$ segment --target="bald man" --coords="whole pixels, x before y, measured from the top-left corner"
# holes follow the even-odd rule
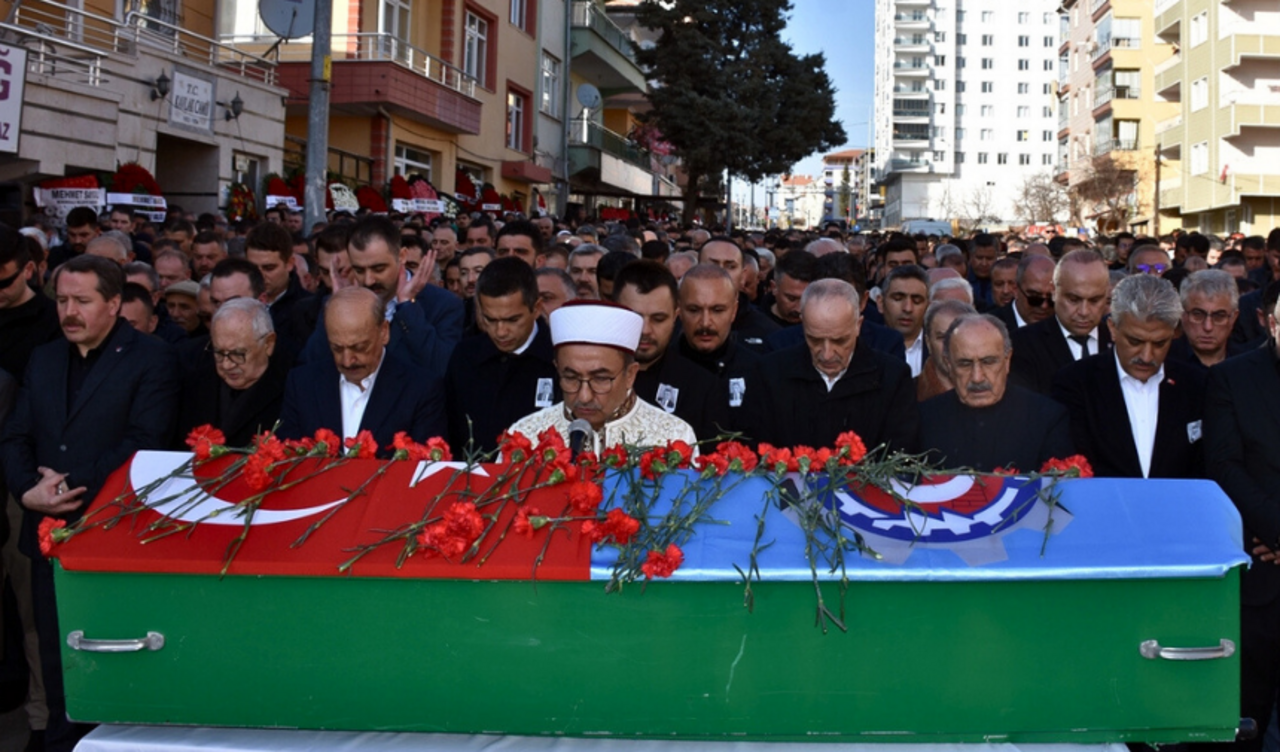
[[[443,388],[438,380],[414,369],[389,351],[390,325],[385,316],[385,304],[374,290],[358,287],[336,290],[325,306],[323,321],[332,357],[308,362],[289,373],[277,436],[289,440],[313,435],[320,427],[329,429],[346,439],[366,430],[371,431],[379,447],[379,456],[390,457],[390,444],[397,432],[404,431],[419,443],[447,433]]]

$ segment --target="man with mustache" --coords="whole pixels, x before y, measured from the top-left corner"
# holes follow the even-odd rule
[[[67,261],[54,272],[55,302],[63,337],[34,349],[13,412],[5,424],[0,456],[9,490],[25,510],[18,548],[31,559],[31,585],[48,712],[45,749],[70,750],[89,727],[67,721],[60,649],[62,637],[58,622],[51,564],[39,551],[38,527],[43,516],[75,521],[103,487],[108,477],[138,450],[169,448],[179,397],[178,364],[170,345],[139,332],[119,316],[125,274],[117,263],[86,253]]]
[[[679,315],[682,331],[676,352],[717,377],[727,390],[729,407],[734,416],[738,414],[750,385],[750,374],[760,358],[757,353],[742,346],[733,328],[740,299],[738,289],[727,270],[715,264],[707,263],[694,266],[684,275],[679,288]],[[742,419],[735,416],[734,421],[738,422]]]
[[[636,393],[642,399],[688,422],[701,440],[713,439],[730,429],[726,387],[716,376],[685,358],[672,343],[676,329],[679,288],[676,279],[662,263],[650,260],[638,260],[624,267],[614,279],[614,301],[640,314],[644,321],[636,356],[640,369],[635,382]]]
[[[942,338],[941,351],[955,389],[920,403],[921,446],[936,461],[950,468],[967,467],[986,472],[999,469],[1038,470],[1046,460],[1073,455],[1067,410],[1049,398],[1008,383],[1012,346],[1006,325],[994,316],[974,313],[957,316]]]
[[[1063,369],[1054,379],[1053,396],[1069,408],[1072,434],[1076,450],[1088,458],[1097,477],[1164,478],[1204,478],[1203,444],[1200,440],[1206,378],[1202,370],[1188,364],[1167,359],[1170,347],[1177,337],[1183,311],[1179,294],[1169,281],[1150,275],[1134,275],[1121,281],[1112,293],[1112,314],[1108,324],[1115,341],[1114,352],[1099,354]]]
[[[1050,394],[1054,375],[1062,368],[1076,361],[1107,351],[1111,343],[1110,328],[1101,325],[1107,312],[1110,289],[1110,273],[1104,260],[1096,251],[1079,249],[1065,254],[1053,274],[1053,312],[1043,320],[1023,327],[1012,334],[1013,354],[1011,372],[1016,383],[1046,395]]]
[[[400,244],[400,231],[388,218],[370,214],[352,225],[347,247],[351,281],[376,293],[384,308],[386,320],[390,323],[388,352],[434,379],[443,379],[450,355],[463,332],[463,303],[457,297],[442,288],[428,284],[435,267],[435,250],[426,252],[418,275],[410,275],[404,267],[406,255]],[[299,358],[300,364],[332,359],[325,326],[318,325]],[[334,277],[333,283],[340,288],[344,284]]]

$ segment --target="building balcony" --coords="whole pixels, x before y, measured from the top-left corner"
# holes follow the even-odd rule
[[[1162,42],[1176,44],[1180,42],[1180,28],[1184,8],[1182,0],[1157,0],[1154,7],[1154,33]]]
[[[893,68],[893,74],[898,77],[919,78],[925,78],[932,74],[931,68],[927,65],[921,65],[917,66],[900,63],[894,63]]]
[[[1169,180],[1161,181],[1158,193],[1161,210],[1177,208],[1182,205],[1183,195],[1182,185],[1180,179]]]
[[[1179,128],[1182,124],[1182,116],[1179,114],[1173,117],[1160,121],[1156,123],[1154,131],[1158,137],[1168,132]]]
[[[1219,109],[1217,117],[1218,133],[1223,137],[1228,138],[1239,136],[1243,127],[1253,127],[1280,128],[1280,104],[1226,103]]]
[[[917,161],[906,159],[890,159],[886,166],[886,173],[904,172],[913,173],[933,172],[933,168],[932,164],[921,161]]]
[[[1095,145],[1094,156],[1102,156],[1116,152],[1136,151],[1139,147],[1137,138],[1133,139],[1103,139],[1098,141]]]
[[[931,54],[933,49],[932,43],[924,39],[918,40],[908,37],[893,39],[893,49],[895,53],[910,54]]]
[[[1155,85],[1155,93],[1164,100],[1170,102],[1177,102],[1181,100],[1181,86],[1183,75],[1183,69],[1180,64],[1171,66],[1155,73],[1154,77]]]
[[[572,69],[600,88],[607,95],[629,91],[645,91],[647,80],[635,60],[635,49],[630,37],[610,19],[600,4],[587,0],[574,0],[570,18]]]
[[[931,115],[929,110],[913,109],[894,109],[892,118],[894,122],[900,123],[917,124],[926,124],[930,122]]]
[[[332,78],[330,96],[330,107],[351,114],[373,116],[380,108],[449,132],[480,134],[481,103],[474,98],[476,81],[458,68],[389,34],[361,33],[332,35]],[[289,90],[289,103],[297,107],[309,101],[311,44],[285,43],[279,49],[281,85]]]
[[[908,135],[894,134],[892,141],[893,148],[901,150],[929,150],[931,141],[928,136],[919,137]]]
[[[601,195],[653,195],[657,190],[655,186],[654,156],[631,140],[592,121],[579,118],[570,122],[569,141],[569,176],[575,191]]]
[[[1238,196],[1264,196],[1275,197],[1280,196],[1280,174],[1229,174],[1229,179],[1233,192]]]
[[[896,8],[923,8],[932,7],[934,0],[893,0],[893,3]]]
[[[894,86],[892,89],[895,98],[912,99],[928,99],[930,95],[929,89],[917,89],[907,86]]]
[[[893,19],[895,28],[901,31],[923,31],[930,30],[933,25],[933,21],[927,15],[921,14],[896,14]]]
[[[96,87],[112,79],[109,63],[125,61],[130,68],[142,52],[179,59],[185,64],[214,70],[220,75],[236,76],[271,85],[276,84],[276,65],[253,52],[186,30],[182,27],[137,11],[128,11],[123,21],[50,0],[36,4],[14,4],[6,20],[0,23],[0,31],[5,32],[9,42],[27,50],[29,72],[57,79]]]
[[[1066,185],[1069,181],[1069,164],[1065,161],[1060,161],[1055,166],[1052,172],[1054,181]]]
[[[1141,50],[1141,38],[1108,37],[1097,41],[1092,53],[1092,65],[1095,70],[1106,64],[1109,60],[1114,61],[1116,67],[1135,68],[1141,67],[1143,61],[1139,58],[1129,61],[1116,58],[1130,51],[1137,52]]]
[[[1259,35],[1235,34],[1228,37],[1224,40],[1228,45],[1228,58],[1224,63],[1224,70],[1240,66],[1244,60],[1252,58],[1275,59],[1280,58],[1280,35],[1274,34]]]
[[[1111,4],[1111,0],[1091,0],[1090,5],[1090,12],[1094,21],[1096,21],[1110,9]]]

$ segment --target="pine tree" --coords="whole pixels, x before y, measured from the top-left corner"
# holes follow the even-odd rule
[[[651,83],[648,97],[653,108],[644,117],[671,145],[686,169],[685,216],[691,219],[705,184],[716,186],[723,171],[752,182],[789,170],[794,163],[814,153],[841,145],[847,139],[842,125],[835,118],[835,89],[824,68],[826,58],[820,53],[798,56],[781,38],[791,6],[790,0],[644,0],[636,14],[640,24],[660,32],[654,45],[636,54]]]

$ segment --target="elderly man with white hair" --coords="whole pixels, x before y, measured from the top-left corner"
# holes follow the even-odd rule
[[[852,284],[840,279],[824,279],[809,284],[801,298],[801,319],[805,342],[767,355],[757,366],[757,380],[747,392],[743,409],[750,439],[782,446],[831,447],[842,433],[855,430],[869,449],[882,445],[913,452],[917,443],[918,415],[911,369],[903,360],[873,350],[859,339],[860,301]]]
[[[1239,315],[1239,292],[1235,278],[1226,271],[1209,269],[1192,273],[1183,282],[1179,292],[1183,305],[1182,336],[1172,344],[1169,355],[1170,360],[1185,363],[1205,372],[1210,367],[1244,352],[1246,347],[1230,338]]]
[[[269,311],[262,302],[250,298],[237,298],[225,302],[212,316],[208,345],[212,358],[212,368],[205,366],[188,376],[184,385],[179,419],[181,440],[194,427],[209,424],[221,429],[227,437],[229,446],[248,446],[255,434],[273,429],[280,415],[290,363],[282,348],[277,347],[276,336]]]
[[[1200,430],[1204,409],[1205,376],[1199,369],[1166,360],[1182,319],[1183,307],[1177,291],[1168,280],[1148,275],[1134,275],[1120,282],[1113,290],[1108,324],[1115,347],[1067,366],[1054,376],[1052,396],[1067,407],[1071,413],[1072,435],[1076,450],[1087,457],[1098,477],[1159,478],[1200,478],[1205,474]]]

